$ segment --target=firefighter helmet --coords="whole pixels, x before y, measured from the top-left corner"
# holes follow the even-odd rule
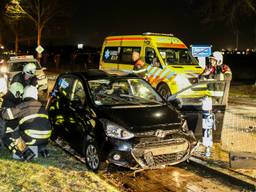
[[[36,65],[33,63],[26,63],[28,64],[24,65],[23,70],[24,73],[31,77],[32,76],[34,76],[36,71]]]
[[[34,86],[26,86],[24,89],[23,99],[28,98],[32,98],[36,100],[38,99],[38,91],[36,87]]]
[[[215,51],[214,53],[213,51],[213,56],[217,62],[217,65],[219,65],[223,64],[223,56],[221,52],[217,51]]]
[[[21,97],[24,91],[24,88],[22,84],[18,82],[15,82],[11,84],[9,90],[13,95],[17,98]]]

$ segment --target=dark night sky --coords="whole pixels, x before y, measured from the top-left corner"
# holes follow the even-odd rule
[[[218,25],[206,25],[201,23],[198,12],[190,7],[188,3],[185,3],[186,0],[168,0],[156,1],[153,3],[150,1],[132,1],[122,0],[97,1],[75,0],[72,6],[74,6],[72,18],[72,31],[70,39],[70,43],[75,44],[79,42],[94,46],[101,46],[104,38],[109,35],[139,34],[146,31],[155,32],[172,33],[183,40],[188,45],[193,44],[212,44],[216,48],[225,48],[232,47],[234,43],[233,37],[230,28],[223,23],[219,23]],[[240,35],[240,48],[255,47],[255,43],[253,33],[253,29],[248,23],[244,22]]]

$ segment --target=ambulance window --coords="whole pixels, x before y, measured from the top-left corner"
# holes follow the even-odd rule
[[[117,63],[118,61],[120,50],[120,48],[118,47],[105,47],[103,54],[103,61],[107,63]]]
[[[160,63],[159,59],[157,57],[155,52],[153,48],[147,47],[145,50],[145,61],[146,63],[154,66],[155,67],[159,67],[161,66]]]
[[[139,47],[123,47],[121,51],[120,63],[125,64],[133,64],[132,57],[133,50],[134,51],[141,53],[140,52],[141,48]]]

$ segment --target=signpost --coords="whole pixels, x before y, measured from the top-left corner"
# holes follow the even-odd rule
[[[210,45],[191,45],[191,50],[193,57],[197,57],[199,61],[199,65],[204,68],[205,68],[206,62],[206,57],[209,57],[212,53],[212,46]]]
[[[38,54],[38,58],[41,58],[42,57],[42,53],[44,50],[44,49],[40,44],[36,49],[36,50]]]

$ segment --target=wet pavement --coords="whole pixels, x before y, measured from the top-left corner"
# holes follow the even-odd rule
[[[132,171],[128,171],[120,170],[109,172],[101,173],[103,178],[106,179],[115,185],[121,187],[121,190],[127,191],[148,192],[180,191],[199,192],[203,192],[210,191],[214,192],[243,191],[243,187],[237,186],[222,179],[217,177],[210,174],[206,171],[189,164],[184,163],[178,166],[171,166],[164,169],[152,170],[146,170],[142,172],[138,173],[134,176]]]
[[[230,103],[225,114],[224,123],[222,134],[221,143],[215,143],[212,149],[212,152],[210,158],[206,158],[204,155],[204,148],[202,144],[194,154],[194,156],[198,157],[206,161],[213,162],[218,165],[225,168],[230,169],[229,157],[229,152],[242,152],[256,154],[256,105],[252,105],[254,100],[249,98],[242,98],[236,99],[232,98]],[[231,169],[234,171],[252,178],[256,182],[256,168],[247,168],[245,169]]]

